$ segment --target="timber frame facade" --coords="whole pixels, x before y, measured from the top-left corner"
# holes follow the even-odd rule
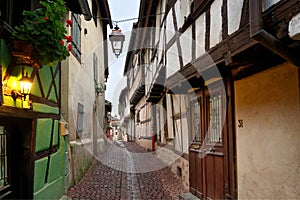
[[[33,68],[30,66],[24,65],[11,55],[10,37],[14,26],[20,24],[22,10],[29,10],[35,8],[37,2],[33,1],[2,1],[0,8],[1,13],[0,22],[0,34],[1,96],[0,117],[1,159],[0,192],[0,198],[24,199],[43,198],[60,198],[64,193],[65,172],[64,167],[68,163],[64,156],[67,151],[65,139],[59,133],[59,127],[61,100],[61,66],[59,62],[53,67],[44,66],[40,69]],[[5,88],[15,88],[14,84],[20,79],[21,75],[27,73],[33,83],[29,97],[29,107],[24,107],[25,103],[21,96],[14,101]],[[55,194],[49,195],[50,190],[55,191]]]
[[[161,149],[166,147],[179,156],[170,168],[181,177],[186,187],[195,195],[201,198],[215,199],[234,198],[299,198],[297,178],[299,179],[299,170],[294,170],[300,158],[296,149],[284,149],[286,153],[277,153],[281,157],[275,158],[272,152],[277,152],[278,147],[275,141],[283,140],[285,145],[294,145],[294,139],[299,146],[299,126],[294,120],[299,120],[299,87],[299,73],[300,61],[298,53],[300,47],[298,39],[290,35],[289,30],[292,21],[300,12],[300,4],[298,0],[237,0],[141,0],[140,5],[139,21],[134,24],[130,50],[127,54],[124,73],[128,78],[129,95],[131,107],[135,114],[135,127],[136,141],[149,148]],[[285,168],[291,170],[290,176],[280,165],[285,162],[287,155],[297,159],[290,159]],[[274,177],[279,174],[285,177],[283,182]],[[155,145],[148,144],[151,137],[155,139]],[[141,71],[141,77],[137,80],[136,71]],[[290,189],[285,189],[285,185],[290,185]],[[287,114],[282,117],[281,113]]]
[[[0,5],[0,63],[1,85],[0,100],[1,104],[0,109],[0,199],[59,199],[63,196],[70,185],[69,178],[70,177],[69,170],[70,149],[68,131],[66,124],[62,117],[63,113],[62,110],[66,105],[63,99],[68,97],[69,93],[64,89],[70,84],[64,84],[70,80],[70,76],[63,76],[66,71],[68,61],[58,62],[53,67],[43,66],[39,69],[33,67],[25,64],[18,60],[12,55],[11,36],[15,26],[21,24],[23,10],[33,10],[39,5],[37,0],[28,0],[24,1],[16,0],[3,0]],[[92,1],[84,0],[72,1],[66,0],[65,2],[67,7],[70,12],[80,15],[84,13],[90,15],[89,5],[93,4],[93,14],[97,14],[101,13],[103,18],[110,19],[109,7],[107,1]],[[33,84],[29,96],[29,104],[25,103],[20,95],[13,100],[10,90],[14,89],[21,90],[16,84],[26,73]],[[106,40],[107,30],[107,24],[111,25],[111,21],[102,21],[96,18],[95,23],[102,32],[98,36],[102,41]],[[102,66],[103,70],[98,69],[99,79],[103,84],[108,75],[108,68]],[[104,96],[98,102],[99,108],[94,112],[100,112],[104,117]],[[107,64],[107,46],[105,44],[105,48],[98,57],[102,58],[101,62]],[[84,15],[85,20],[91,20],[92,16]],[[95,91],[94,85],[86,90]],[[95,76],[92,74],[90,78],[93,81]],[[94,69],[92,64],[89,68]]]

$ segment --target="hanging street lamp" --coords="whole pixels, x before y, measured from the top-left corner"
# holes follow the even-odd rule
[[[111,40],[112,49],[117,58],[118,58],[118,57],[122,52],[123,44],[125,40],[125,36],[122,32],[120,28],[116,25],[114,29],[113,29],[111,34],[109,36],[110,42]]]

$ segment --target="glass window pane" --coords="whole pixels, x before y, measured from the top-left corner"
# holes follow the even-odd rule
[[[72,30],[72,50],[79,59],[81,56],[80,48],[81,46],[81,25],[80,16],[78,14],[74,14],[73,12],[72,17],[72,23],[73,21]]]
[[[201,142],[201,127],[200,106],[198,101],[194,101],[192,104],[192,140],[195,142]]]
[[[208,131],[207,138],[208,143],[222,143],[223,140],[222,135],[222,103],[223,99],[222,96],[224,96],[220,94],[214,96],[208,97],[208,115],[209,127]]]

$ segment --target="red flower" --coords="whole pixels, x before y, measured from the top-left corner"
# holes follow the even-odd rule
[[[67,21],[66,19],[67,24],[71,26],[72,28],[72,20],[68,19]]]
[[[68,36],[70,37],[66,38],[67,40],[67,42],[72,42],[72,36]]]
[[[71,51],[72,51],[72,44],[69,44],[68,46],[68,50]]]
[[[64,38],[67,39],[68,39],[69,36],[65,35]]]
[[[63,45],[64,45],[64,41],[62,40],[59,42]]]
[[[47,17],[43,18],[47,21],[49,20],[49,17]]]

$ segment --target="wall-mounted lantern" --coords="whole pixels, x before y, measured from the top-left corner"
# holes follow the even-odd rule
[[[111,40],[112,49],[117,58],[118,58],[118,57],[122,52],[123,44],[125,40],[125,36],[116,24],[115,29],[111,31],[113,32],[109,35],[110,42]]]
[[[26,98],[28,94],[29,96],[32,85],[32,80],[28,77],[28,73],[26,71],[26,75],[22,77],[22,79],[20,81],[20,89],[21,89],[20,91],[22,96],[24,100],[25,102],[26,100]]]
[[[95,89],[97,96],[102,96],[104,93],[106,89],[105,84],[104,87],[102,83],[96,83],[95,81]]]
[[[20,97],[21,97],[22,103],[23,108],[27,108],[27,109],[31,108],[31,104],[29,100],[28,96],[30,93],[31,88],[32,84],[32,80],[28,77],[28,73],[27,72],[25,76],[23,72],[22,74],[22,78],[18,81],[13,81],[11,85],[9,87],[7,84],[7,80],[3,82],[3,93],[5,96],[9,96],[15,101]],[[18,87],[18,84],[20,84],[20,87]]]

